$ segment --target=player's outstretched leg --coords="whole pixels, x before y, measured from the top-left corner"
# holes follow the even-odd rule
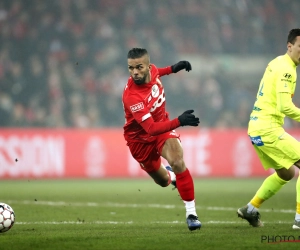
[[[169,183],[176,180],[176,187],[181,198],[185,205],[186,213],[186,220],[189,230],[195,230],[201,228],[201,223],[198,219],[196,211],[195,203],[194,184],[193,179],[188,169],[185,165],[183,158],[183,152],[182,147],[178,138],[168,138],[165,142],[163,148],[161,152],[161,156],[167,160],[171,167],[166,168],[171,180]]]
[[[263,224],[260,220],[260,215],[258,211],[258,209],[263,203],[264,202],[269,199],[279,191],[288,181],[284,180],[280,177],[278,176],[277,172],[276,172],[266,178],[260,187],[257,191],[255,195],[252,199],[247,205],[247,206],[240,208],[237,211],[238,217],[240,217],[248,221],[251,226],[256,227],[261,227],[264,225]]]
[[[194,183],[192,178],[188,169],[186,168],[184,172],[177,174],[176,175],[176,183],[178,191],[185,205],[186,211],[186,220],[189,230],[194,231],[192,230],[200,229],[202,225],[198,218],[196,211],[195,201],[194,188]]]
[[[202,228],[201,227],[201,223],[196,215],[195,209],[195,204],[194,200],[190,202],[184,202],[187,209],[187,216],[186,220],[189,230],[191,231]],[[177,188],[176,181],[176,177],[174,173],[172,168],[169,166],[164,167],[166,168],[169,173],[169,174],[171,177],[172,182],[171,182],[174,187],[173,189]],[[188,211],[189,209],[193,209],[192,210],[190,215]]]

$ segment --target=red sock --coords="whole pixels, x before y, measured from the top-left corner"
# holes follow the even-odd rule
[[[185,171],[179,174],[176,174],[176,185],[179,193],[183,201],[193,201],[194,199],[194,185],[193,180],[188,169],[185,170]]]

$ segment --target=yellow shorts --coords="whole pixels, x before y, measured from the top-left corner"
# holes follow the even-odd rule
[[[277,129],[267,130],[255,131],[249,134],[252,143],[265,170],[270,168],[275,169],[279,169],[284,168],[288,169],[296,163],[300,158],[300,142],[298,141],[284,130],[283,128],[275,128]]]

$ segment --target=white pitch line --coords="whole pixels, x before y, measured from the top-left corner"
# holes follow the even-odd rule
[[[126,222],[110,221],[95,221],[91,222],[73,221],[40,221],[36,222],[15,222],[15,224],[25,225],[38,224],[51,224],[55,225],[70,224],[133,224],[133,222],[131,221]]]
[[[52,206],[68,206],[91,207],[115,207],[119,208],[123,207],[134,208],[154,208],[169,209],[182,208],[182,206],[174,205],[149,204],[134,204],[118,203],[106,202],[102,203],[88,202],[84,203],[80,202],[76,202],[54,201],[33,201],[27,200],[19,201],[13,200],[9,200],[5,203],[12,204],[37,205]],[[196,206],[196,208],[200,210],[219,211],[236,211],[237,209],[238,208],[228,207],[205,206]],[[295,213],[295,210],[287,209],[260,209],[260,212],[271,213],[269,212],[282,213]]]
[[[74,225],[91,224],[116,224],[114,225],[120,224],[122,225],[127,224],[125,225],[132,224],[136,224],[132,221],[104,221],[93,221],[89,222],[73,221],[46,221],[26,222],[20,222],[16,221],[15,224],[22,225],[43,225],[41,224],[55,225],[74,224]],[[208,224],[245,224],[245,222],[243,221],[202,221],[203,225]],[[183,221],[155,221],[151,222],[148,223],[152,224],[184,224],[187,222]],[[284,224],[289,224],[293,225],[291,221],[278,221],[276,222],[272,222],[272,224],[277,224],[275,223]],[[269,224],[266,222],[264,222],[264,224]],[[140,224],[140,222],[135,222],[137,223]]]

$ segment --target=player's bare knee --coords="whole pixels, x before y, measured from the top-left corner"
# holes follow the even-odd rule
[[[289,169],[288,174],[288,176],[289,180],[293,179],[295,175],[295,167],[293,166]]]
[[[179,157],[181,158],[175,158],[170,162],[169,162],[172,168],[175,173],[181,173],[183,170],[184,172],[185,166],[183,159],[184,158]]]
[[[276,170],[278,176],[282,179],[286,181],[290,181],[292,178],[293,180],[293,178],[295,174],[295,170],[294,166],[292,166],[288,169],[282,168],[283,169]]]

